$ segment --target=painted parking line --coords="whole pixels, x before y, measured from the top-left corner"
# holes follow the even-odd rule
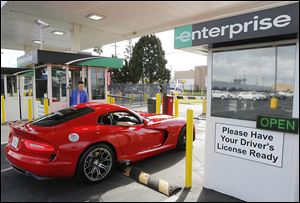
[[[4,172],[8,171],[14,168],[10,167],[2,170],[1,169],[1,173]]]

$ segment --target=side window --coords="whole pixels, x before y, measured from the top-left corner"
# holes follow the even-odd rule
[[[105,114],[107,115],[103,115],[98,118],[98,124],[103,125],[112,125],[112,121],[111,114]]]
[[[113,121],[113,125],[124,126],[128,126],[141,124],[141,122],[135,115],[131,114],[128,112],[115,112],[111,114],[112,116]]]

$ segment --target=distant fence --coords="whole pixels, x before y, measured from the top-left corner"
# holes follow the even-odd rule
[[[160,92],[160,84],[114,84],[108,86],[108,90],[110,95],[115,95],[120,96],[115,98],[115,103],[118,104],[126,106],[138,105],[143,106],[143,105],[147,105],[147,102],[148,98],[155,97],[156,93]],[[166,88],[167,94],[170,94],[170,84],[165,84]],[[122,97],[126,97],[127,98],[122,98]],[[132,99],[127,99],[130,98]]]

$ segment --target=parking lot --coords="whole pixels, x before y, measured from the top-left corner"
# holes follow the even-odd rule
[[[194,119],[194,123],[196,127],[196,139],[193,144],[193,187],[189,190],[184,190],[185,176],[185,152],[173,150],[157,156],[137,162],[132,164],[131,167],[137,168],[153,176],[165,180],[170,184],[182,188],[178,193],[170,197],[149,188],[122,174],[121,169],[117,168],[104,182],[94,185],[90,185],[80,182],[75,179],[60,179],[38,180],[31,177],[20,174],[11,168],[5,159],[3,151],[9,130],[7,126],[3,125],[1,131],[1,201],[30,201],[34,202],[39,201],[95,201],[121,201],[125,202],[134,201],[148,202],[153,201],[219,201],[222,199],[230,201],[238,201],[235,199],[210,190],[203,189],[204,157],[205,131],[206,120],[202,120]],[[181,105],[180,112],[180,117],[185,117],[186,109],[194,109],[194,116],[197,117],[201,112],[201,106],[197,105]],[[145,106],[134,110],[145,110]]]

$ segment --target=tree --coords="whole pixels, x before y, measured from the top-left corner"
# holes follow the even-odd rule
[[[136,83],[141,80],[142,83],[147,82],[151,83],[158,82],[168,82],[170,79],[170,70],[166,69],[167,60],[165,58],[165,53],[162,48],[160,40],[154,35],[147,35],[149,36],[144,36],[140,38],[133,48],[132,57],[129,63],[130,75],[133,83]]]
[[[122,84],[131,82],[130,72],[129,67],[129,62],[131,57],[132,49],[131,40],[129,40],[127,47],[126,45],[126,50],[124,54],[125,56],[125,65],[120,69],[111,69],[109,70],[111,78],[112,85],[113,84]],[[112,55],[112,57],[117,57],[113,55]]]
[[[115,69],[113,68],[109,70],[112,84],[123,84],[131,82],[129,78],[129,69],[127,60],[125,58],[125,66],[124,64],[123,68],[119,69]]]

